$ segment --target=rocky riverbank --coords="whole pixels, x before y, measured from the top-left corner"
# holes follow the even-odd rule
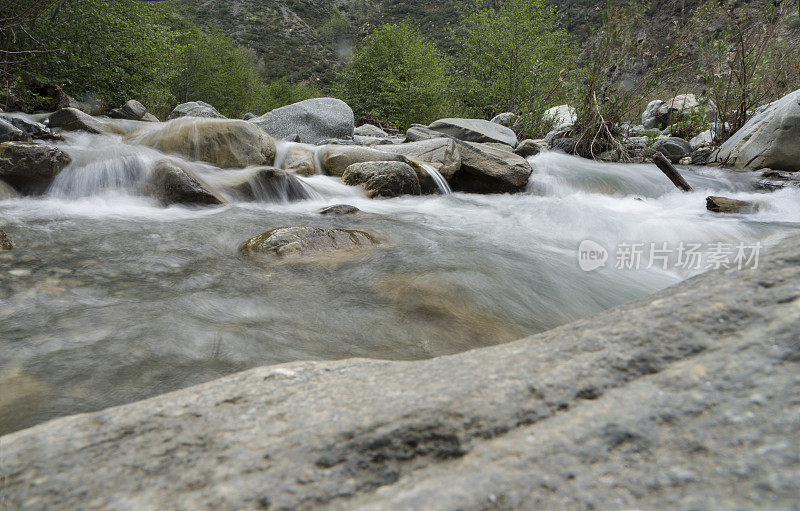
[[[650,297],[514,343],[420,362],[343,361],[298,363],[260,368],[134,404],[54,421],[0,438],[3,502],[14,509],[84,508],[89,509],[365,509],[684,508],[794,508],[800,487],[796,476],[800,435],[799,307],[800,239],[794,237],[769,250],[756,270],[725,270],[704,274]]]

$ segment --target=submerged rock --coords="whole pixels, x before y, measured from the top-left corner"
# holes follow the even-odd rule
[[[403,195],[421,195],[421,190],[419,180],[416,173],[412,167],[406,163],[394,161],[378,161],[374,162],[357,163],[348,166],[342,176],[342,181],[346,184],[355,186],[360,185],[364,188],[369,197],[397,197]]]
[[[225,117],[221,114],[211,105],[202,101],[195,102],[189,102],[181,104],[174,108],[172,112],[168,115],[168,120],[178,119],[184,117],[211,118],[214,119],[225,119]]]
[[[20,193],[36,195],[44,193],[55,178],[72,160],[67,154],[57,147],[26,142],[5,142],[0,145],[0,179],[13,187]]]
[[[142,120],[147,113],[146,107],[136,100],[129,100],[121,107],[117,109],[113,109],[108,113],[109,117],[117,119]]]
[[[750,201],[745,201],[739,200],[716,196],[710,196],[706,198],[706,206],[709,211],[720,213],[753,213],[758,211],[760,207],[758,203]]]
[[[269,165],[274,162],[276,147],[273,139],[253,124],[243,120],[188,118],[177,120],[135,132],[127,137],[128,142],[149,146],[166,153],[178,155],[197,161],[203,161],[222,168],[242,168],[253,165]]]
[[[156,198],[163,207],[175,204],[200,205],[218,205],[226,203],[224,199],[212,191],[210,187],[189,171],[168,160],[163,160],[156,162],[146,182],[144,194]]]
[[[498,193],[517,192],[525,189],[532,169],[526,159],[512,152],[501,150],[485,144],[469,143],[458,143],[461,159],[461,169],[451,178],[451,184],[454,190],[475,193]]]
[[[345,170],[351,165],[357,163],[380,161],[404,161],[404,157],[400,155],[390,154],[385,151],[358,146],[329,145],[323,148],[319,149],[319,157],[323,170],[329,175],[341,177]]]
[[[438,120],[429,125],[429,129],[455,138],[462,141],[469,142],[498,142],[511,146],[513,149],[518,143],[516,135],[511,129],[496,123],[481,119],[448,118]]]
[[[295,177],[283,170],[272,167],[258,167],[250,170],[243,182],[232,187],[236,193],[248,200],[266,202],[290,202],[307,199],[311,196],[306,187]]]
[[[329,253],[355,251],[375,246],[379,244],[376,236],[367,232],[354,230],[330,229],[311,227],[284,227],[268,231],[245,242],[240,249],[243,254],[263,254],[281,257],[301,257],[312,256]]]
[[[800,171],[800,89],[765,107],[753,117],[729,139],[721,145],[717,152],[712,156],[713,160],[724,165],[751,170],[767,168],[786,171]]]
[[[2,228],[0,228],[0,250],[11,250],[14,248],[14,244],[10,237],[6,234]]]
[[[362,211],[354,206],[343,204],[338,204],[340,205],[335,205],[324,208],[319,211],[319,214],[324,215],[343,215],[352,214]]]
[[[303,101],[276,109],[248,121],[254,123],[275,138],[281,139],[289,135],[298,134],[302,143],[318,144],[327,139],[352,139],[354,131],[354,114],[351,108],[343,101],[333,98],[316,98]]]

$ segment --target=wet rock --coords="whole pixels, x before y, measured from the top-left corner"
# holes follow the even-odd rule
[[[135,132],[127,137],[128,142],[152,147],[166,153],[178,155],[197,161],[203,161],[221,168],[242,168],[253,165],[269,165],[274,162],[276,148],[274,140],[252,123],[240,120],[195,118],[187,118],[177,120]]]
[[[319,158],[324,171],[329,175],[340,177],[351,164],[359,163],[381,161],[404,161],[404,157],[400,155],[391,154],[386,151],[357,146],[350,146],[330,145],[319,150]]]
[[[553,140],[550,145],[550,148],[555,151],[561,151],[567,154],[575,154],[576,148],[576,142],[574,138],[568,137],[561,137]]]
[[[543,120],[546,121],[552,122],[554,130],[563,130],[572,127],[575,123],[577,119],[577,113],[575,109],[567,104],[549,108],[543,115]]]
[[[759,204],[755,202],[739,200],[716,196],[710,196],[706,198],[706,208],[710,211],[720,213],[753,213],[759,211]]]
[[[449,136],[465,142],[498,142],[511,146],[512,148],[516,147],[518,142],[516,135],[511,129],[495,123],[481,119],[446,118],[436,121],[429,125],[429,129]]]
[[[59,148],[52,146],[23,142],[5,142],[0,145],[0,180],[10,185],[20,193],[36,195],[44,193],[55,178],[71,161],[70,157]]]
[[[108,113],[109,117],[117,119],[142,120],[147,112],[146,107],[136,100],[129,100],[121,107],[117,109],[113,109]]]
[[[19,195],[15,189],[2,181],[0,181],[0,200],[4,200],[17,198]]]
[[[419,180],[416,173],[412,167],[406,163],[394,161],[378,161],[374,162],[356,163],[347,167],[342,176],[342,181],[346,184],[353,186],[362,186],[369,197],[397,197],[403,195],[421,195],[421,190]]]
[[[31,141],[31,136],[4,119],[0,118],[0,143],[11,141]]]
[[[36,412],[49,388],[48,384],[40,378],[26,373],[21,367],[7,367],[0,371],[0,412],[13,409],[15,413],[0,413],[0,435],[18,428],[20,424],[24,424],[27,419]]]
[[[160,122],[160,121],[156,116],[151,113],[147,112],[148,113],[145,113],[141,120],[145,122]]]
[[[451,184],[454,190],[475,193],[498,193],[517,192],[525,189],[532,170],[530,165],[525,158],[508,151],[499,150],[495,148],[484,144],[466,143],[458,143],[461,159],[461,170],[452,177]]]
[[[240,249],[244,255],[255,254],[270,255],[280,257],[305,257],[344,251],[349,252],[361,250],[375,246],[379,244],[376,236],[368,232],[353,230],[314,228],[316,227],[285,227],[271,230],[253,238],[245,242]]]
[[[354,115],[352,110],[347,104],[340,100],[332,98],[315,98],[279,108],[249,121],[259,126],[265,131],[274,137],[280,139],[292,134],[298,134],[301,142],[313,144],[320,144],[327,139],[352,139],[354,131]]]
[[[282,166],[287,170],[294,174],[304,176],[312,176],[317,174],[314,152],[307,148],[302,146],[293,146],[288,149],[285,156],[284,161]]]
[[[380,146],[378,149],[382,151],[402,155],[414,161],[434,164],[438,164],[437,170],[442,174],[445,179],[449,180],[461,167],[461,161],[460,152],[455,141],[448,138],[437,138],[416,142],[393,145]]]
[[[161,160],[155,164],[146,182],[144,194],[156,198],[162,206],[169,206],[175,204],[198,205],[217,205],[224,204],[225,200],[217,194],[213,192],[209,186],[188,170],[179,166],[175,163],[167,160]]]
[[[52,113],[49,118],[49,125],[51,129],[59,128],[68,131],[84,131],[96,134],[125,134],[126,131],[114,123],[103,121],[79,110],[74,108],[65,108]]]
[[[171,120],[186,117],[208,118],[215,119],[225,119],[225,117],[221,114],[211,105],[202,101],[195,102],[189,102],[181,104],[174,108],[172,112],[168,115],[168,120]]]
[[[371,124],[364,124],[359,126],[354,129],[354,136],[368,137],[385,138],[389,137],[388,133],[378,127]]]
[[[525,158],[529,157],[534,156],[547,149],[546,143],[542,140],[536,140],[526,139],[518,144],[517,148],[514,151],[514,153]]]
[[[795,238],[764,251],[757,270],[721,270],[698,276],[654,295],[516,342],[425,361],[399,362],[359,359],[296,363],[254,369],[136,403],[53,421],[2,437],[5,505],[10,508],[72,509],[87,505],[116,510],[121,502],[134,502],[137,509],[279,509],[413,510],[418,509],[716,509],[761,508],[794,509],[800,487],[796,446],[800,433],[797,411],[800,318],[797,313],[800,241]]]
[[[660,151],[669,160],[673,163],[677,163],[683,158],[691,155],[693,151],[691,145],[686,140],[676,137],[668,137],[657,140],[652,146],[653,151]]]
[[[505,112],[497,115],[489,121],[509,128],[511,128],[513,124],[517,118],[516,114],[512,112]]]
[[[283,170],[272,167],[257,167],[249,170],[243,182],[232,187],[236,193],[248,200],[266,202],[292,202],[310,198],[310,194],[307,188],[297,178]]]
[[[19,117],[13,117],[9,116],[3,118],[17,128],[28,134],[32,139],[43,140],[60,140],[62,137],[55,136],[49,128],[42,123],[29,121]]]
[[[720,146],[719,150],[713,156],[713,160],[727,166],[752,170],[767,168],[788,171],[800,171],[800,98],[800,89],[769,105],[754,116],[730,138]]]
[[[0,228],[0,251],[12,250],[14,248],[14,244],[11,238],[6,234],[2,228]]]
[[[319,214],[324,215],[342,215],[353,214],[361,211],[357,207],[349,205],[343,204],[335,205],[324,208],[319,211]]]

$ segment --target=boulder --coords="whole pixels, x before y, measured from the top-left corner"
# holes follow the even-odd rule
[[[684,116],[701,106],[699,102],[694,94],[681,94],[667,101],[656,100],[649,103],[645,111],[642,115],[642,123],[645,129],[664,129],[680,120]],[[716,112],[715,108],[710,105],[708,110],[713,112],[712,115]]]
[[[576,142],[574,138],[570,137],[561,137],[553,140],[550,144],[550,149],[557,151],[561,151],[567,154],[575,154],[576,148]]]
[[[269,165],[274,162],[276,147],[272,138],[253,124],[243,120],[196,118],[185,118],[176,120],[136,132],[127,137],[127,142],[148,146],[169,154],[179,155],[197,161],[203,161],[221,168],[242,168],[254,165]]]
[[[0,228],[0,251],[13,250],[14,246],[13,240],[6,234],[2,228]]]
[[[483,144],[460,142],[458,146],[461,157],[461,168],[450,180],[453,190],[474,193],[496,193],[517,192],[525,189],[532,170],[526,159],[511,152],[501,150]]]
[[[0,180],[0,201],[4,200],[13,199],[19,197],[18,192],[14,188]]]
[[[758,203],[750,201],[745,201],[716,196],[710,196],[706,198],[706,208],[710,211],[720,213],[753,213],[758,211],[760,207]]]
[[[151,113],[147,112],[148,113],[145,113],[141,120],[145,122],[160,122],[160,121],[156,116]]]
[[[643,128],[647,130],[655,129],[659,129],[662,124],[661,120],[659,117],[659,110],[665,102],[660,100],[655,100],[648,103],[646,108],[641,117]]]
[[[298,134],[302,143],[320,144],[327,139],[351,139],[354,132],[354,114],[352,110],[347,104],[340,100],[332,98],[317,98],[307,100],[273,110],[249,121],[257,125],[274,137],[280,139],[293,134]]]
[[[71,158],[59,148],[52,146],[23,142],[5,142],[0,145],[0,179],[13,187],[20,193],[35,195],[44,193],[58,174],[71,162]]]
[[[319,215],[341,215],[354,214],[361,211],[361,210],[354,206],[343,204],[338,204],[340,205],[335,205],[324,208],[319,211]]]
[[[673,163],[678,163],[681,159],[691,155],[693,150],[689,142],[683,139],[676,137],[668,137],[659,139],[651,146],[654,151],[659,151],[669,160]]]
[[[750,170],[768,168],[787,171],[800,171],[800,89],[766,107],[752,118],[730,138],[722,144],[712,159],[723,165]]]
[[[10,509],[302,509],[321,508],[359,510],[666,509],[795,509],[799,492],[797,449],[800,431],[797,411],[800,320],[797,307],[800,243],[795,236],[763,251],[757,269],[709,271],[658,293],[519,341],[422,361],[365,360],[305,361],[256,368],[135,403],[58,419],[2,437],[4,504]]]
[[[242,119],[246,121],[253,119],[255,119],[257,116],[254,114],[249,112],[243,115]]]
[[[432,130],[426,126],[414,124],[408,129],[405,135],[405,142],[408,143],[417,142],[445,137],[455,139],[455,137],[450,137],[440,132]]]
[[[233,186],[233,190],[239,195],[250,201],[269,202],[291,202],[308,199],[311,195],[306,187],[297,178],[283,170],[272,167],[265,166],[250,169],[242,182]]]
[[[282,163],[282,167],[294,174],[305,176],[312,176],[317,174],[315,160],[314,152],[304,146],[296,145],[287,149],[286,154]]]
[[[197,205],[218,205],[226,203],[224,199],[212,191],[210,187],[188,170],[169,160],[158,160],[151,170],[145,184],[144,194],[156,198],[162,206],[169,206],[174,204]]]
[[[513,148],[517,146],[518,141],[516,135],[511,129],[490,121],[479,119],[447,118],[435,121],[428,127],[432,130],[466,142],[497,142],[509,145]]]
[[[0,118],[0,143],[12,141],[31,141],[31,135],[16,127],[10,122],[4,119]]]
[[[96,134],[125,134],[127,131],[116,124],[111,122],[107,122],[91,116],[75,108],[63,108],[50,115],[49,120],[49,127],[52,129],[59,128],[68,131],[84,131]]]
[[[537,155],[541,152],[547,150],[547,144],[542,140],[536,140],[526,139],[518,144],[518,145],[514,151],[514,153],[525,158]]]
[[[505,112],[498,115],[492,118],[490,122],[496,123],[506,127],[511,128],[517,117],[516,113],[510,112]]]
[[[108,113],[109,117],[117,119],[142,120],[147,112],[146,108],[138,100],[129,100],[121,107],[117,109],[113,109]]]
[[[29,121],[23,118],[8,116],[3,116],[2,119],[12,124],[16,128],[24,132],[33,139],[46,140],[57,140],[61,137],[54,136],[50,129],[42,123]]]
[[[553,129],[558,130],[564,130],[574,125],[577,120],[577,113],[575,109],[569,105],[565,104],[550,108],[543,115],[543,121],[553,123]]]
[[[405,156],[388,153],[386,151],[357,146],[351,146],[331,145],[323,148],[319,149],[318,157],[324,171],[329,175],[340,177],[351,164],[376,161],[405,161]]]
[[[449,180],[461,167],[461,159],[458,147],[454,140],[447,138],[435,138],[416,142],[400,144],[378,146],[378,150],[404,156],[411,160],[428,163],[438,164],[437,170],[442,174],[445,179]]]
[[[342,183],[353,186],[362,186],[369,197],[397,197],[403,195],[420,195],[421,191],[419,179],[413,168],[406,163],[394,161],[378,161],[374,162],[356,163],[347,167],[342,176]]]
[[[213,118],[211,119],[225,119],[225,117],[221,114],[211,105],[201,101],[189,102],[181,104],[175,107],[168,117],[168,120],[178,119],[184,117]]]
[[[390,136],[385,131],[378,127],[371,124],[364,124],[359,126],[354,129],[354,136],[368,137],[385,138]]]
[[[339,252],[353,252],[378,245],[379,241],[375,235],[364,231],[307,227],[284,227],[271,230],[248,240],[241,246],[240,251],[246,255],[260,254],[282,258],[291,257],[310,257]]]
[[[711,130],[707,130],[700,133],[689,141],[691,147],[694,152],[702,147],[712,146],[714,139],[714,132]]]

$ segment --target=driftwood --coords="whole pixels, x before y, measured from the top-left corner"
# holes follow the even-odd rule
[[[653,157],[653,162],[672,182],[675,186],[682,190],[687,192],[692,191],[691,187],[684,179],[677,170],[665,156],[661,152],[657,152]]]

